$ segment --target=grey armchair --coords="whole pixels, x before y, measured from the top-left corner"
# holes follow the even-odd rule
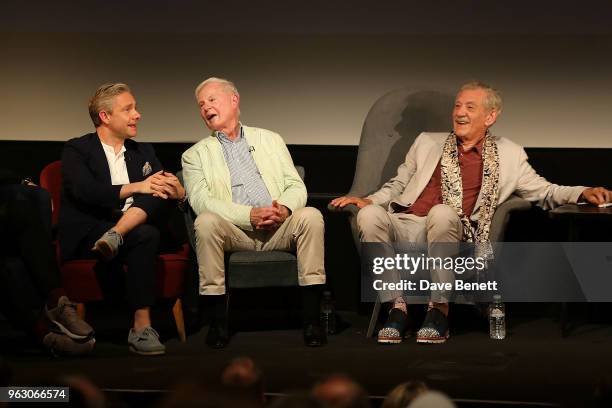
[[[294,253],[282,251],[239,251],[230,253],[226,253],[225,262],[227,301],[227,307],[229,311],[230,290],[235,289],[243,289],[273,287],[295,287],[299,285],[298,280],[297,259]],[[184,214],[190,246],[195,250],[195,238],[194,223],[196,215],[188,205]],[[302,180],[305,176],[305,169],[301,166],[295,166]],[[183,184],[182,172],[178,171],[177,176]]]
[[[400,88],[384,95],[376,101],[368,113],[363,126],[359,146],[354,179],[350,191],[345,195],[363,197],[379,189],[382,184],[395,176],[399,165],[405,160],[405,156],[417,136],[423,131],[438,132],[450,131],[452,127],[451,118],[451,111],[454,104],[454,95],[444,90],[420,90],[412,88]],[[514,196],[498,207],[492,221],[490,236],[491,242],[503,241],[506,226],[512,212],[525,210],[531,207],[530,202]],[[341,210],[349,213],[349,220],[355,244],[360,253],[360,243],[356,220],[356,216],[359,210],[355,205],[349,205]],[[380,309],[380,301],[376,301],[367,332],[368,337],[372,336]],[[331,211],[337,210],[330,206]]]

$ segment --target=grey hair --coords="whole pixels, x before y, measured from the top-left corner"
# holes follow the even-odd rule
[[[89,114],[93,123],[96,128],[102,124],[99,114],[101,111],[112,112],[113,98],[125,92],[131,93],[129,86],[123,83],[108,83],[101,85],[90,99],[88,106]]]
[[[234,94],[239,95],[239,93],[234,83],[226,79],[214,77],[211,77],[201,82],[196,88],[195,91],[195,97],[197,101],[199,92],[207,85],[211,83],[218,83],[223,85],[224,89],[229,92]]]
[[[489,110],[495,110],[498,114],[502,112],[503,104],[501,93],[497,90],[489,85],[479,81],[471,81],[466,83],[461,86],[460,91],[469,90],[481,89],[486,92],[485,107]]]

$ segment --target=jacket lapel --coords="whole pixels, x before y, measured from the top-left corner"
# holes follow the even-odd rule
[[[124,157],[129,178],[131,182],[136,182],[144,180],[147,177],[153,173],[150,173],[145,176],[143,173],[143,167],[145,164],[134,143],[130,140],[126,140],[124,145],[126,149],[124,153]]]
[[[216,136],[214,130],[211,135],[207,140],[207,144],[210,152],[211,168],[218,172],[221,179],[221,182],[230,198],[232,197],[231,182],[231,178],[228,165],[225,159],[221,143]]]
[[[425,160],[423,163],[423,170],[420,172],[416,171],[420,176],[418,180],[415,189],[411,189],[414,193],[414,197],[411,197],[411,204],[415,202],[425,188],[429,182],[432,176],[434,171],[438,164],[442,155],[443,143],[437,145],[434,149],[430,149]]]
[[[261,169],[264,169],[264,158],[262,153],[261,142],[261,138],[260,134],[253,129],[249,127],[243,126],[244,134],[245,138],[247,142],[248,146],[253,148],[252,155],[258,170],[263,175],[264,171]]]

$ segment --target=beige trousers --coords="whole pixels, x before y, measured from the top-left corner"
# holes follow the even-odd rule
[[[378,205],[369,205],[361,209],[357,216],[357,223],[361,242],[371,242],[390,243],[400,241],[423,244],[427,243],[428,257],[438,257],[443,258],[455,256],[459,249],[459,241],[461,240],[463,231],[461,222],[455,210],[448,205],[438,204],[431,208],[426,217],[420,217],[412,214],[398,213],[389,213],[382,207]],[[449,282],[454,283],[455,277],[454,271],[445,269],[434,269],[430,271],[431,281],[436,283]],[[438,303],[447,303],[452,296],[452,292],[444,291],[431,291],[431,301]],[[398,297],[402,296],[402,292],[390,291],[382,291],[378,293],[383,302],[390,301]],[[391,270],[382,275],[382,279],[388,282],[394,282],[399,280],[399,275],[396,270]],[[390,244],[386,256],[394,257],[394,250]]]
[[[275,231],[260,230],[252,231],[246,231],[239,228],[215,213],[205,211],[196,218],[194,225],[195,229],[196,251],[200,275],[199,294],[204,295],[221,295],[226,293],[225,283],[224,251],[268,251],[277,250],[296,251],[298,264],[298,281],[301,286],[320,284],[325,284],[324,255],[324,223],[322,215],[316,208],[306,207],[297,210]]]

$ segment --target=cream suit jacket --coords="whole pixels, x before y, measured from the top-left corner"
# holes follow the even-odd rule
[[[194,145],[182,154],[183,177],[189,203],[197,215],[206,210],[217,214],[242,229],[251,231],[250,212],[252,207],[233,203],[232,198],[231,176],[223,154],[221,144],[214,133]],[[253,148],[252,154],[257,167],[272,198],[293,211],[304,207],[307,199],[306,187],[297,172],[285,143],[278,134],[264,129],[243,126],[244,134],[249,146]]]
[[[494,136],[498,147],[499,159],[499,194],[498,205],[508,199],[513,193],[545,209],[550,209],[556,206],[568,203],[576,203],[582,192],[586,187],[578,186],[570,187],[553,184],[537,174],[527,161],[527,156],[523,148],[506,138]],[[408,152],[404,163],[399,166],[397,175],[382,186],[380,190],[367,197],[377,204],[388,208],[388,212],[395,212],[394,203],[406,208],[414,203],[428,183],[442,155],[443,147],[449,133],[432,133],[424,132],[419,135]],[[482,196],[482,189],[470,218],[474,221],[478,220]]]

